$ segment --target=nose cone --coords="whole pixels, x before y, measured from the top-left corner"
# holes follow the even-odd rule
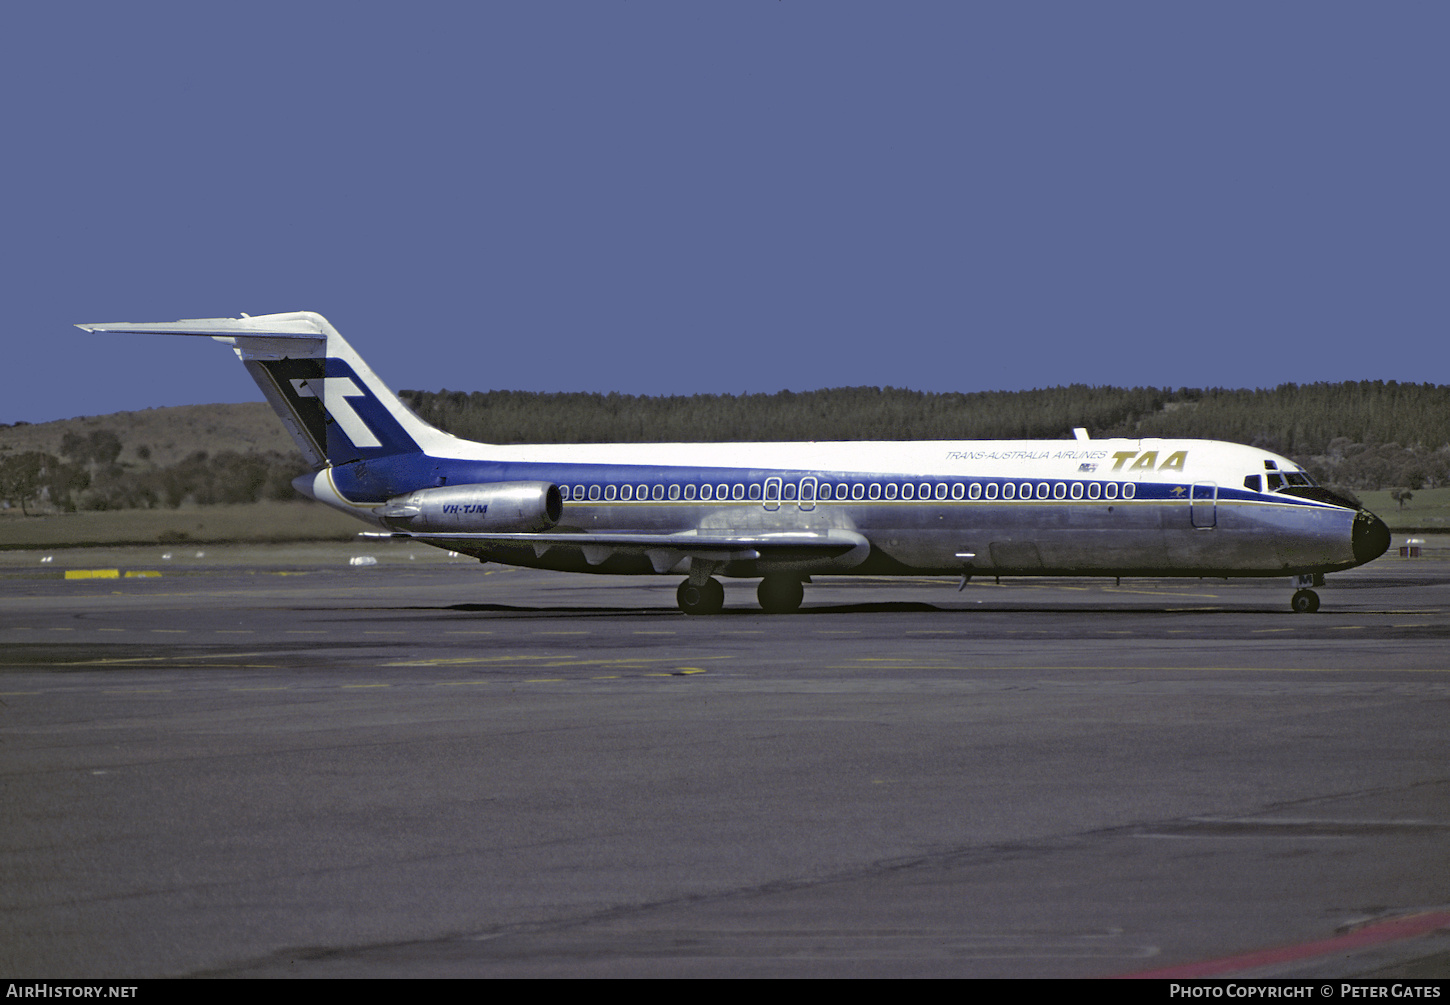
[[[315,472],[308,473],[294,478],[291,483],[295,491],[306,497],[316,499],[316,494],[313,487],[316,476]]]
[[[1390,542],[1390,533],[1386,523],[1367,510],[1361,509],[1356,515],[1352,530],[1352,549],[1357,564],[1364,564],[1380,556],[1388,549]]]

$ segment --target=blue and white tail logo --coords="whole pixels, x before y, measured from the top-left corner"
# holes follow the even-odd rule
[[[345,360],[337,358],[249,361],[249,367],[262,371],[290,410],[317,453],[334,466],[364,459],[417,451],[419,447],[382,403],[373,396]]]

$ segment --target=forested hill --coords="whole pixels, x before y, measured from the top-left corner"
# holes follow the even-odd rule
[[[403,391],[404,400],[424,419],[460,436],[494,443],[885,439],[1061,438],[1084,426],[1094,437],[1141,436],[1211,438],[1252,444],[1297,458],[1324,480],[1358,488],[1437,486],[1450,479],[1450,385],[1366,381],[1282,386],[1269,390],[1121,388],[1078,385],[1018,392],[928,393],[891,388],[859,387],[796,393],[654,397],[584,393]]]
[[[1285,385],[1271,390],[1171,389],[1071,386],[1020,392],[930,393],[867,386],[798,393],[656,397],[579,393],[404,391],[401,397],[426,420],[460,436],[492,443],[778,440],[1065,438],[1080,426],[1099,438],[1119,435],[1212,438],[1256,445],[1293,457],[1325,483],[1352,490],[1435,488],[1450,485],[1450,385],[1349,382],[1337,384]],[[292,498],[291,480],[306,467],[270,409],[260,403],[242,406],[197,406],[83,418],[39,425],[0,426],[0,508],[104,509],[141,508]]]
[[[1270,390],[1121,388],[1078,385],[1017,392],[935,393],[876,387],[841,388],[795,393],[653,397],[589,393],[402,391],[402,398],[424,419],[458,435],[493,443],[876,439],[1056,438],[1070,436],[1073,427],[1086,427],[1093,436],[1151,436],[1211,438],[1249,443],[1287,454],[1322,454],[1338,439],[1364,444],[1394,443],[1431,450],[1450,443],[1450,385],[1364,382],[1280,386]]]

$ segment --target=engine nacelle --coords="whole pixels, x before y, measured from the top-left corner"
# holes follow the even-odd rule
[[[524,533],[548,530],[557,524],[562,512],[562,497],[557,485],[545,482],[500,482],[427,488],[393,498],[375,512],[388,525],[400,531],[438,533]]]

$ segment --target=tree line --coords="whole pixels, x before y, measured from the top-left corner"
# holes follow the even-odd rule
[[[1320,481],[1362,491],[1397,486],[1414,489],[1450,485],[1450,385],[1364,381],[1281,385],[1273,389],[1125,388],[1078,385],[1014,392],[937,393],[873,387],[737,395],[647,396],[588,393],[402,391],[405,402],[425,420],[462,437],[496,443],[579,442],[961,439],[1029,439],[1070,437],[1075,427],[1086,428],[1093,437],[1207,438],[1246,443],[1289,456],[1309,469]]]
[[[1069,386],[1014,392],[936,393],[863,386],[770,394],[661,396],[585,393],[402,391],[399,396],[423,419],[455,435],[491,443],[692,442],[796,440],[1030,439],[1071,437],[1074,427],[1085,427],[1093,437],[1209,438],[1246,443],[1292,457],[1325,483],[1353,490],[1434,488],[1450,484],[1450,385],[1365,381],[1295,385],[1260,390]],[[173,465],[151,465],[144,446],[135,452],[141,463],[118,463],[126,444],[111,430],[66,434],[58,455],[33,451],[0,454],[0,499],[27,512],[37,503],[63,510],[172,507],[294,498],[290,480],[307,470],[299,455],[269,452],[198,452]]]
[[[58,455],[35,450],[0,454],[0,498],[27,514],[36,504],[62,511],[179,507],[184,503],[204,505],[297,498],[290,480],[308,469],[299,454],[285,455],[274,452],[196,452],[171,465],[122,465],[117,461],[125,445],[112,430],[100,430],[85,436],[67,432]],[[150,454],[143,446],[136,452],[144,462]]]
[[[1074,427],[1087,428],[1093,437],[1142,436],[1210,438],[1248,443],[1288,455],[1324,454],[1333,440],[1434,449],[1450,442],[1450,385],[1368,381],[1281,386],[1266,390],[1069,386],[1013,392],[935,393],[892,388],[860,387],[770,394],[663,396],[581,393],[402,391],[403,400],[423,419],[458,435],[495,443],[555,442],[740,441],[853,439],[1023,439],[1069,437]]]

